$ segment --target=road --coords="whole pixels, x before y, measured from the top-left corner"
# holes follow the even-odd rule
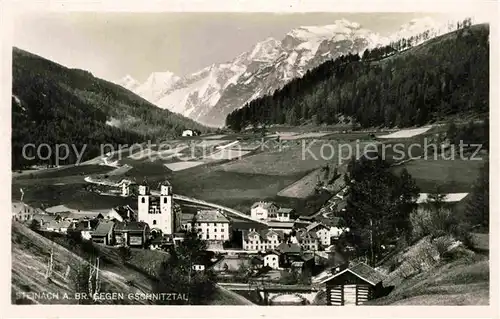
[[[199,204],[228,212],[237,216],[245,219],[251,221],[262,224],[267,226],[267,223],[265,221],[254,219],[248,215],[245,214],[237,210],[217,204],[194,198],[178,194],[173,194],[174,199],[192,203]],[[151,191],[151,195],[159,196],[161,192],[157,191]]]
[[[173,194],[173,198],[177,200],[198,204],[206,206],[217,209],[220,209],[224,211],[235,215],[241,218],[261,224],[267,226],[267,223],[265,221],[254,219],[248,215],[245,214],[237,210],[228,207],[198,199],[178,194]],[[120,187],[123,181],[117,183],[106,181],[97,181],[93,179],[89,176],[83,178],[86,182],[95,184],[104,185],[112,187]],[[151,194],[155,196],[160,196],[160,192],[156,190],[151,190]]]

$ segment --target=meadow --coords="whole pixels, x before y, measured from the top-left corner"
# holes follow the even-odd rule
[[[458,160],[427,160],[421,159],[408,162],[400,166],[396,166],[391,169],[398,175],[405,167],[415,180],[417,184],[420,188],[421,192],[430,192],[435,191],[438,186],[440,191],[448,193],[466,192],[470,192],[479,174],[479,169],[484,165],[484,161]]]

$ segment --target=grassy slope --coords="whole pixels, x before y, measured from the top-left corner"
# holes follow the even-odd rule
[[[65,292],[70,296],[74,296],[74,289],[70,281],[63,278],[61,274],[65,272],[67,266],[73,267],[85,262],[85,253],[72,246],[72,252],[55,242],[59,242],[67,246],[69,242],[61,236],[54,242],[32,231],[20,223],[14,223],[12,229],[12,302],[15,302],[19,292],[47,292],[58,293],[61,297]],[[101,257],[101,272],[104,283],[102,287],[107,287],[107,291],[129,293],[143,292],[147,293],[152,291],[151,274],[155,273],[157,267],[168,255],[162,252],[138,249],[132,249],[132,257],[125,266],[121,260],[117,250],[111,247],[99,246]],[[235,293],[219,287],[212,304],[217,305],[249,305],[253,303]],[[52,282],[48,282],[44,277],[48,258],[51,249],[54,249],[54,274]],[[77,301],[73,298],[56,302],[41,299],[41,303],[60,303],[73,304]],[[129,304],[138,302],[125,301]],[[141,304],[148,304],[142,300]]]
[[[489,262],[486,258],[474,261],[464,258],[437,267],[408,279],[402,281],[388,296],[373,301],[369,304],[378,305],[385,305],[389,304],[394,305],[489,305]]]
[[[68,266],[72,269],[86,262],[84,259],[65,248],[34,232],[23,225],[14,222],[12,229],[12,303],[17,299],[16,294],[20,292],[58,293],[61,298],[58,300],[41,299],[36,302],[43,303],[58,303],[75,304],[74,294],[75,290],[72,281],[64,279],[64,274]],[[133,293],[150,290],[151,287],[143,277],[137,278],[138,288],[131,287],[126,283],[130,276],[134,275],[131,271],[127,272],[116,272],[112,271],[107,267],[102,267],[101,276],[103,280],[103,289],[114,292]],[[54,273],[50,282],[44,277],[51,248],[54,252]],[[63,293],[67,293],[70,299],[62,299]]]
[[[161,109],[122,87],[113,83],[95,77],[89,72],[83,70],[67,68],[44,58],[14,47],[13,52],[13,65],[14,69],[13,93],[23,101],[24,92],[22,87],[19,87],[15,84],[38,80],[43,77],[49,93],[55,94],[60,91],[65,91],[70,93],[87,105],[90,109],[85,112],[91,112],[92,107],[107,113],[108,121],[111,117],[122,121],[121,126],[126,129],[143,134],[159,132],[164,133],[170,133],[177,136],[183,128],[192,128],[208,132],[207,128],[192,120],[169,111]]]

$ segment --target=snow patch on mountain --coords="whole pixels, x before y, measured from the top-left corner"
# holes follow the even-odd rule
[[[147,100],[153,103],[156,101],[158,95],[162,92],[168,89],[174,85],[177,81],[181,79],[172,72],[166,71],[168,72],[153,72],[142,85],[138,86],[135,90],[135,93],[141,96]]]

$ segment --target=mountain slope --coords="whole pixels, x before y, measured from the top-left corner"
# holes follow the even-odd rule
[[[226,115],[258,97],[272,93],[293,79],[304,76],[307,71],[328,60],[350,53],[358,53],[366,49],[388,44],[392,41],[398,41],[400,37],[410,37],[426,31],[429,38],[449,31],[450,25],[441,25],[430,19],[412,20],[391,36],[385,37],[363,28],[357,23],[341,19],[330,25],[318,26],[304,26],[292,30],[280,40],[268,38],[258,43],[250,50],[225,63],[215,64],[167,85],[160,91],[153,95],[143,93],[136,88],[132,90],[156,105],[184,115],[211,126],[222,126]],[[150,86],[147,80],[143,87]]]
[[[73,144],[80,149],[87,144],[84,160],[98,155],[100,144],[130,144],[143,142],[147,138],[159,139],[178,135],[186,128],[191,128],[206,132],[208,129],[193,121],[170,111],[160,109],[138,96],[118,85],[96,78],[86,71],[75,69],[70,69],[25,51],[14,48],[13,53],[12,126],[13,167],[22,167],[27,165],[40,164],[39,160],[28,161],[21,156],[22,148],[27,143],[39,144],[46,143],[52,146],[58,143]],[[129,76],[126,82],[133,86],[135,81]],[[73,164],[76,159],[71,157],[65,162]]]
[[[75,271],[89,262],[74,253],[29,229],[24,225],[17,223],[12,224],[12,303],[71,304],[76,304],[75,293],[79,292],[75,285],[76,276]],[[121,292],[125,294],[152,291],[151,283],[139,273],[129,270],[118,274],[105,268],[101,268],[100,276],[102,281],[102,292]],[[49,298],[41,298],[30,300],[29,296],[35,293],[58,294],[59,298],[55,299]],[[45,278],[51,250],[53,253],[53,273],[50,280]],[[146,300],[128,300],[124,303],[133,304],[149,304]],[[138,288],[132,286],[127,282],[132,279],[139,284]],[[105,300],[104,304],[117,303],[110,300]],[[64,293],[68,295],[67,299],[63,298]],[[68,269],[69,273],[65,276]]]
[[[236,129],[259,123],[296,125],[312,122],[316,124],[336,124],[342,117],[353,118],[363,127],[383,126],[387,127],[420,125],[455,114],[485,115],[489,109],[489,25],[475,25],[461,29],[427,41],[409,49],[407,43],[412,39],[405,39],[394,45],[400,52],[389,46],[372,50],[361,59],[358,55],[348,55],[332,61],[327,61],[301,78],[293,80],[276,93],[252,101],[242,108],[234,111],[227,117],[226,124]]]

